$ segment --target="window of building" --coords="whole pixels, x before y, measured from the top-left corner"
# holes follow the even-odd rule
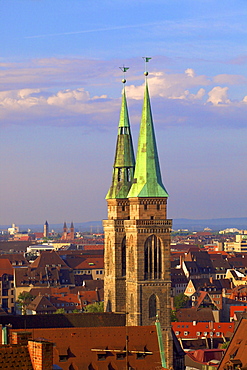
[[[161,255],[161,243],[159,237],[158,239],[156,235],[150,235],[152,236],[148,237],[145,243],[144,250],[145,248],[145,261],[144,259],[145,267],[144,265],[145,278],[146,280],[155,279],[160,279],[161,277],[162,270]]]
[[[64,362],[68,360],[68,355],[59,355],[59,360],[60,362]]]
[[[117,361],[118,360],[122,360],[126,358],[126,353],[117,353],[116,356]]]
[[[97,357],[99,361],[101,361],[106,360],[107,356],[107,354],[105,353],[100,353],[96,355],[98,356]]]
[[[120,182],[122,178],[122,168],[119,168],[118,171],[118,182]]]
[[[146,357],[145,353],[137,353],[136,355],[136,359],[145,359],[145,355]]]
[[[149,318],[153,318],[156,317],[157,311],[157,304],[156,295],[154,294],[152,294],[149,299]]]

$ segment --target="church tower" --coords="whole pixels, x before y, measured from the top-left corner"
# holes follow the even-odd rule
[[[104,280],[105,300],[105,310],[126,313],[126,326],[153,325],[158,316],[161,325],[167,368],[171,368],[173,359],[170,317],[171,312],[170,297],[171,282],[170,277],[170,234],[172,226],[172,220],[167,219],[167,202],[168,194],[163,184],[161,174],[155,136],[147,78],[148,73],[144,72],[146,77],[143,106],[134,176],[132,176],[134,160],[131,167],[131,176],[127,177],[126,169],[129,165],[124,166],[124,159],[130,151],[130,146],[127,151],[120,150],[117,144],[113,175],[112,185],[106,197],[108,205],[108,220],[104,221],[105,241],[105,276]],[[118,141],[121,131],[119,127]],[[128,126],[128,135],[130,135],[129,124]],[[125,101],[125,93],[122,100]],[[123,117],[122,110],[120,117]]]
[[[126,238],[126,308],[128,325],[152,325],[158,316],[162,329],[163,339],[168,368],[172,365],[172,343],[170,317],[171,313],[170,296],[171,283],[170,278],[170,234],[172,226],[172,220],[167,220],[167,202],[168,194],[162,181],[152,116],[150,100],[147,79],[145,83],[145,90],[136,161],[133,183],[128,194],[130,214],[130,219],[124,222],[124,226]]]
[[[104,264],[105,268],[104,287],[104,293],[105,311],[121,312],[125,312],[126,308],[126,240],[124,226],[124,220],[129,219],[129,203],[127,196],[133,181],[135,160],[127,106],[125,88],[123,88],[121,109],[118,130],[114,164],[113,166],[112,183],[106,196],[108,207],[108,220],[103,221],[105,236],[105,257]],[[125,78],[121,82],[126,83]],[[125,73],[127,68],[123,67]]]
[[[49,236],[49,226],[47,220],[46,221],[43,228],[43,236],[46,238],[50,237]]]
[[[66,222],[64,222],[63,229],[63,234],[62,238],[63,240],[67,240],[67,226]]]
[[[71,222],[70,231],[70,240],[74,240],[75,236],[75,231],[73,222]]]

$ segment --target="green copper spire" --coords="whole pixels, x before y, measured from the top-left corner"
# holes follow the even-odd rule
[[[155,137],[149,94],[147,81],[146,80],[144,99],[138,145],[138,148],[136,162],[133,185],[131,187],[128,197],[168,197],[168,194],[162,182],[158,156]],[[144,72],[145,76],[147,76],[148,72]]]
[[[115,158],[113,169],[112,184],[106,196],[106,199],[110,199],[127,198],[128,193],[132,184],[133,180],[135,162],[134,153],[132,139],[130,129],[129,118],[125,93],[125,89],[123,89],[122,100],[122,104],[121,108],[120,117],[118,129],[118,134],[116,147]],[[123,79],[123,83],[127,82]]]

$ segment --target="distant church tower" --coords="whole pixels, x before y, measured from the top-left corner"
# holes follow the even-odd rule
[[[113,174],[112,184],[106,196],[108,207],[108,220],[103,221],[105,234],[105,259],[104,298],[106,311],[125,312],[127,324],[131,326],[154,324],[157,314],[161,325],[168,369],[172,364],[172,343],[170,319],[171,308],[170,303],[170,234],[173,220],[167,220],[167,201],[168,195],[162,181],[156,143],[147,80],[146,78],[143,108],[141,122],[136,163],[134,168],[134,158],[125,93],[123,90],[122,104]]]
[[[70,231],[70,240],[74,240],[75,234],[74,226],[73,222],[71,222]]]
[[[47,221],[46,221],[43,228],[43,234],[44,238],[48,238],[49,236],[49,226]]]
[[[62,238],[63,240],[67,240],[67,226],[66,222],[64,222],[63,229],[63,234]]]

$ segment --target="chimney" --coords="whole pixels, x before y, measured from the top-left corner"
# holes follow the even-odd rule
[[[31,332],[12,332],[11,340],[11,344],[15,344],[24,345],[26,346],[28,344],[28,340],[32,337]]]
[[[9,344],[9,329],[13,326],[10,324],[8,324],[4,326],[1,325],[2,329],[2,344],[4,345]]]
[[[33,367],[34,370],[52,370],[53,368],[53,343],[45,341],[28,341],[28,348],[31,360]]]

